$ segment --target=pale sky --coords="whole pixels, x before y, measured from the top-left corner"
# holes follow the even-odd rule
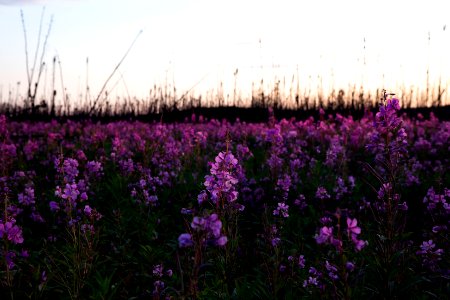
[[[450,2],[445,0],[411,1],[318,0],[314,1],[265,0],[132,0],[126,1],[104,0],[0,0],[0,94],[4,102],[9,91],[17,94],[17,82],[21,82],[18,93],[25,95],[27,82],[24,37],[20,14],[23,9],[27,32],[30,68],[33,62],[42,10],[45,5],[41,47],[52,15],[53,22],[45,54],[46,71],[42,73],[40,94],[50,94],[52,77],[52,61],[54,56],[58,57],[61,67],[56,69],[56,89],[61,90],[61,70],[64,86],[72,99],[86,91],[86,58],[89,57],[88,78],[91,94],[95,97],[140,30],[142,31],[131,51],[107,87],[111,95],[146,98],[152,85],[163,86],[174,82],[180,94],[193,87],[197,91],[217,89],[221,80],[229,90],[233,88],[235,78],[233,74],[237,68],[236,86],[244,94],[250,90],[252,81],[259,83],[262,76],[268,84],[284,77],[289,88],[293,74],[300,78],[300,88],[316,87],[317,76],[322,76],[324,88],[331,86],[347,89],[349,84],[362,85],[367,88],[388,88],[395,91],[399,84],[421,86],[425,85],[427,65],[430,67],[430,80],[437,80],[440,76],[447,85],[450,81]],[[432,37],[428,43],[428,32]]]

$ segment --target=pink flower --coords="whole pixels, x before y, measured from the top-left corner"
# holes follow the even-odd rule
[[[331,239],[332,239],[333,229],[332,227],[323,226],[320,230],[319,235],[315,235],[317,236],[315,238],[318,244],[321,244],[325,243]]]
[[[368,243],[367,241],[359,240],[355,237],[357,236],[353,236],[352,240],[354,244],[357,251],[361,251]]]
[[[287,205],[283,202],[279,203],[278,202],[278,207],[273,211],[273,215],[281,215],[285,218],[289,217],[288,211],[289,207],[289,205]]]
[[[85,205],[84,212],[87,216],[90,216],[92,212],[92,210],[89,205]]]
[[[357,226],[357,219],[355,218],[356,219],[347,218],[347,221],[346,219],[348,230],[347,228],[348,234],[349,236],[358,235],[361,233],[361,228]]]

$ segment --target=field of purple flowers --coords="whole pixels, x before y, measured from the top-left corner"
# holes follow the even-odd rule
[[[367,113],[360,121],[337,114],[299,121],[294,119],[277,121],[273,114],[266,124],[207,120],[194,115],[188,122],[174,124],[131,122],[94,123],[90,121],[16,122],[0,115],[0,267],[1,299],[45,298],[64,299],[362,299],[443,299],[450,294],[449,216],[450,211],[450,123],[431,117],[401,115],[398,100],[385,98],[376,114]]]

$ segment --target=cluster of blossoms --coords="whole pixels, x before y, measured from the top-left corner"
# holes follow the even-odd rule
[[[347,232],[348,236],[354,244],[356,250],[359,251],[363,249],[368,243],[367,241],[360,240],[359,241],[358,236],[361,232],[361,228],[357,226],[357,220],[356,218],[354,219],[348,218],[346,219],[347,227]]]
[[[294,200],[294,204],[301,210],[304,210],[308,205],[306,201],[306,197],[302,194],[301,194]]]
[[[153,284],[154,286],[153,294],[156,298],[157,297],[162,293],[165,287],[165,283],[163,280],[163,276],[172,277],[173,273],[174,272],[170,269],[164,270],[164,266],[161,264],[159,264],[154,266],[153,267],[152,273],[154,278],[156,279]]]
[[[88,218],[89,222],[83,223],[81,226],[81,231],[85,233],[90,232],[88,233],[94,234],[95,232],[94,223],[102,218],[102,216],[96,209],[92,208],[88,205],[85,205],[83,211],[84,215]]]
[[[423,202],[427,205],[427,209],[431,212],[432,211],[436,211],[440,209],[445,211],[447,215],[450,214],[450,203],[446,201],[446,197],[450,199],[450,189],[445,189],[443,194],[437,194],[432,186],[428,191],[426,196],[424,197]]]
[[[326,157],[325,164],[326,165],[330,167],[334,167],[337,166],[339,162],[345,160],[345,149],[342,145],[341,140],[341,138],[337,135],[330,140],[330,144],[329,148],[326,153]]]
[[[229,208],[234,210],[235,209],[240,211],[244,209],[244,206],[236,202],[238,195],[236,188],[238,181],[235,175],[239,165],[237,160],[231,152],[220,152],[211,165],[210,171],[210,175],[206,175],[204,185],[207,188],[199,194],[197,198],[199,205],[209,202],[213,204],[221,212],[225,209]],[[227,242],[227,237],[221,233],[222,223],[217,213],[210,213],[206,212],[203,216],[195,216],[190,224],[193,234],[188,233],[181,234],[178,239],[180,247],[189,247],[195,244],[192,235],[196,236],[201,245],[224,246]]]
[[[449,254],[444,251],[445,247],[448,243],[448,230],[450,210],[450,204],[448,200],[450,199],[450,189],[446,188],[440,193],[436,192],[434,188],[430,187],[427,192],[426,196],[424,197],[423,202],[427,207],[427,212],[433,221],[431,231],[424,235],[429,240],[425,240],[420,246],[420,250],[416,252],[422,259],[422,265],[426,268],[434,272],[443,271],[445,272],[449,270],[441,270],[438,263],[443,259],[444,254]],[[443,248],[435,249],[437,244],[444,246]]]
[[[15,267],[17,254],[23,257],[28,257],[28,253],[26,250],[18,251],[12,246],[23,244],[24,240],[22,227],[17,224],[17,221],[20,216],[19,215],[23,210],[9,200],[9,196],[12,191],[9,184],[8,176],[4,176],[0,178],[0,251],[0,263],[5,262],[7,267],[9,270]],[[34,191],[29,190],[29,194],[28,197],[31,197]],[[26,199],[31,202],[33,199]],[[41,218],[39,214],[35,215]]]
[[[316,234],[315,239],[318,244],[326,244],[333,245],[338,251],[342,251],[343,244],[342,240],[334,235],[333,230],[334,232],[334,227],[330,226],[324,226],[319,229],[319,234]],[[367,241],[359,240],[358,237],[361,232],[361,228],[357,226],[357,219],[346,218],[347,228],[347,235],[349,239],[354,245],[356,251],[361,251],[368,243]]]
[[[29,161],[33,159],[36,153],[39,149],[39,144],[37,141],[30,139],[23,148],[23,151],[27,160]]]
[[[297,264],[298,268],[302,269],[305,268],[306,258],[305,260],[304,255],[299,255],[298,258],[293,256],[288,256],[288,261],[294,264]]]
[[[436,246],[433,240],[429,239],[431,240],[425,241],[424,240],[421,246],[420,244],[420,249],[415,253],[422,257],[422,263],[423,265],[431,270],[435,270],[438,268],[437,263],[443,258],[441,257],[444,252],[444,250],[439,248],[435,250]]]
[[[265,142],[271,143],[270,144],[269,158],[267,160],[267,165],[269,166],[271,174],[276,178],[277,174],[281,173],[283,165],[283,160],[281,156],[286,153],[286,147],[284,147],[284,140],[282,135],[280,126],[277,124],[272,128],[268,129],[263,133]]]
[[[23,243],[24,240],[22,234],[22,229],[18,226],[16,225],[16,221],[14,218],[10,218],[9,220],[5,222],[2,220],[0,220],[0,238],[6,237],[5,238],[9,241],[10,241],[14,244],[19,244]]]
[[[385,100],[379,107],[379,112],[376,114],[373,126],[375,130],[370,137],[370,141],[366,147],[369,150],[376,154],[376,158],[381,161],[389,161],[392,168],[396,168],[399,162],[400,158],[407,156],[407,135],[405,130],[402,126],[402,121],[397,115],[397,113],[400,109],[399,100],[395,98]]]
[[[328,275],[331,280],[334,281],[338,280],[339,278],[338,274],[337,276],[338,270],[336,266],[332,264],[327,260],[325,263],[326,270],[328,271]]]
[[[334,237],[333,232],[333,227],[325,226],[324,226],[320,228],[319,233],[319,234],[315,236],[316,242],[319,244],[330,244],[334,246],[339,250],[343,249],[342,248],[342,242],[341,240]]]
[[[151,175],[151,171],[146,168],[139,167],[138,169],[142,175],[138,182],[136,184],[132,185],[131,196],[138,204],[143,204],[146,206],[150,206],[152,207],[157,206],[158,202],[157,189],[163,185],[163,183],[159,177],[155,177]]]
[[[277,181],[276,190],[280,190],[282,193],[282,200],[285,201],[288,199],[288,196],[290,188],[292,184],[292,182],[290,177],[288,174],[284,174],[284,176],[280,177]]]
[[[381,186],[377,193],[377,199],[379,200],[376,204],[375,202],[375,207],[377,210],[382,212],[386,210],[386,204],[387,206],[390,201],[393,201],[394,206],[398,208],[400,210],[406,211],[408,210],[408,206],[406,202],[400,203],[400,195],[397,193],[395,193],[392,187],[392,184],[388,182],[381,185]],[[389,202],[385,201],[389,199]]]
[[[44,221],[43,217],[41,216],[36,207],[35,191],[34,186],[34,179],[37,174],[33,171],[29,171],[25,172],[21,171],[15,171],[12,176],[5,176],[0,178],[0,197],[7,198],[10,200],[6,201],[2,206],[7,213],[7,218],[11,217],[22,221],[24,217],[29,217],[34,222],[43,223]],[[12,196],[17,193],[17,202],[14,200],[15,196]]]
[[[193,231],[193,234],[200,237],[200,242],[205,245],[214,246],[224,246],[227,242],[227,237],[221,233],[222,223],[217,214],[213,214],[203,217],[194,217],[190,225]],[[180,247],[189,247],[193,245],[192,235],[188,233],[180,235],[178,239]]]
[[[82,184],[80,185],[76,183],[66,183],[64,187],[57,186],[55,191],[55,195],[62,200],[59,202],[52,201],[49,203],[51,211],[56,212],[62,209],[66,214],[70,216],[72,212],[76,210],[79,203],[85,202],[88,198],[87,193],[83,191],[85,186]],[[73,221],[75,220],[69,220],[69,223]]]
[[[280,245],[281,241],[280,234],[279,236],[279,231],[276,225],[274,224],[270,226],[268,232],[268,236],[271,244],[274,248]]]
[[[88,197],[88,193],[89,187],[84,179],[77,180],[79,173],[78,166],[80,165],[76,159],[69,158],[62,161],[59,157],[55,161],[55,166],[58,172],[63,177],[63,186],[57,186],[55,190],[55,196],[61,201],[50,201],[49,205],[52,212],[56,213],[60,211],[64,211],[64,216],[68,225],[71,226],[81,223],[81,228],[83,232],[95,233],[93,223],[101,218],[101,214],[86,204]],[[94,163],[89,164],[89,174],[98,174],[95,176],[99,176],[102,169],[98,163],[92,162]],[[82,204],[84,204],[84,209],[82,208]]]
[[[290,205],[287,205],[283,202],[280,203],[279,202],[277,208],[273,211],[273,215],[280,216],[285,217],[283,218],[288,218],[289,216],[288,212],[289,206]]]
[[[330,199],[331,197],[328,193],[326,189],[323,187],[318,187],[318,188],[315,195],[316,198],[321,200]]]
[[[236,190],[236,184],[238,183],[238,179],[234,175],[234,171],[238,163],[238,162],[231,152],[223,153],[225,152],[220,152],[216,158],[214,163],[211,164],[210,175],[206,175],[204,185],[209,193],[211,202],[217,204],[220,199],[225,204],[230,203],[230,204],[236,201],[239,193]],[[199,195],[199,202],[203,202],[206,197],[204,192]]]
[[[88,178],[93,178],[98,179],[103,176],[103,167],[100,161],[88,161],[86,165],[86,171],[85,171],[87,179]]]
[[[303,282],[303,287],[310,290],[314,288],[324,290],[328,288],[327,284],[334,286],[338,280],[347,280],[348,272],[352,272],[355,268],[354,262],[347,261],[343,266],[339,267],[325,259],[325,262],[321,264],[317,267],[312,266],[309,268],[307,278]],[[339,268],[344,268],[344,278],[341,278],[340,274],[342,270]]]
[[[308,270],[309,275],[308,279],[305,279],[303,283],[303,287],[305,288],[312,287],[323,288],[324,286],[320,279],[321,279],[322,275],[323,274],[316,269],[317,268],[311,267],[310,266],[309,272]]]
[[[348,186],[345,182],[343,178],[337,176],[336,185],[333,189],[333,192],[337,195],[335,196],[336,200],[338,200],[342,199],[346,194],[351,193],[351,192],[355,186],[355,179],[353,176],[349,176],[348,179]]]
[[[121,171],[124,176],[130,176],[135,170],[135,164],[133,160],[134,159],[129,158],[127,159],[123,159],[119,160],[119,166]]]

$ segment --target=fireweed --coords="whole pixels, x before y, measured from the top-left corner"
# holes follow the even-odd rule
[[[325,299],[345,298],[345,270],[351,297],[401,298],[409,296],[423,298],[445,298],[448,290],[448,209],[450,122],[442,121],[433,116],[402,117],[401,127],[406,134],[408,158],[401,153],[386,164],[386,151],[397,151],[398,143],[385,148],[383,134],[372,135],[380,130],[373,117],[367,113],[360,119],[322,114],[318,121],[311,116],[304,120],[271,120],[269,124],[208,120],[173,124],[132,122],[17,122],[0,118],[0,177],[9,190],[1,199],[1,218],[3,226],[2,247],[7,246],[10,253],[1,252],[1,299],[9,297],[5,260],[15,263],[10,272],[14,298],[53,298],[69,291],[61,280],[72,283],[75,266],[71,258],[70,228],[86,224],[84,231],[99,239],[95,249],[100,263],[93,262],[93,271],[85,277],[84,285],[78,294],[80,298],[189,297],[189,286],[183,287],[191,273],[198,234],[205,234],[197,286],[198,298],[296,299],[301,298]],[[221,200],[213,200],[211,192],[197,180],[212,153],[218,153],[226,147],[228,137],[238,145],[233,151],[239,163],[233,176],[238,181],[230,191],[240,191],[236,203],[245,203],[246,209],[238,214],[239,236],[233,237],[226,211],[240,208]],[[391,248],[386,236],[387,218],[390,200],[398,214],[402,231],[402,214],[408,217],[403,233]],[[362,183],[367,176],[357,162],[368,155],[379,160],[371,163],[379,178]],[[152,226],[130,196],[134,187],[144,210],[151,209]],[[172,238],[184,230],[172,219],[181,210],[187,221],[185,233],[179,236],[179,242]],[[175,272],[171,278],[165,272],[174,263],[180,262],[180,269],[190,272]],[[59,160],[57,169],[53,169],[54,159],[62,154],[66,157]],[[390,267],[391,277],[383,276],[384,266]],[[339,223],[334,213],[339,206],[342,212]],[[95,210],[105,216],[99,221],[95,220]],[[384,135],[390,141],[396,141],[394,129],[392,135]],[[378,140],[377,146],[365,150],[365,146]],[[385,260],[390,257],[400,257],[389,265]],[[386,255],[388,249],[400,249],[391,256]],[[14,225],[21,229],[23,242],[16,244],[21,239]],[[347,263],[342,262],[339,249],[344,253]],[[386,285],[393,288],[392,294],[386,293]],[[389,171],[389,165],[398,167],[396,172]],[[8,218],[4,218],[6,200]]]
[[[423,241],[419,246],[416,254],[420,257],[422,265],[424,268],[438,275],[447,276],[449,271],[444,268],[444,263],[449,261],[449,238],[448,229],[450,225],[449,221],[450,211],[450,189],[445,188],[442,193],[437,193],[433,187],[430,187],[422,202],[426,207],[427,215],[431,221],[432,226],[423,237],[429,239]]]
[[[200,273],[200,267],[203,263],[209,247],[225,247],[225,252],[224,257],[225,261],[230,260],[235,254],[236,248],[232,245],[227,247],[228,239],[227,234],[234,241],[238,241],[237,222],[237,213],[243,210],[244,206],[238,203],[238,194],[236,187],[238,181],[236,177],[236,171],[238,168],[238,162],[232,153],[227,150],[218,154],[214,162],[210,164],[210,174],[205,176],[204,185],[206,189],[202,191],[197,198],[198,201],[200,216],[194,216],[190,224],[189,233],[184,233],[179,236],[178,241],[180,248],[188,248],[193,247],[194,259],[189,287],[189,292],[193,297],[197,297],[198,289],[198,280]]]
[[[22,227],[18,225],[16,220],[18,213],[16,207],[10,199],[11,190],[6,177],[0,177],[0,195],[1,199],[0,220],[0,237],[1,241],[0,248],[0,266],[2,270],[1,283],[7,287],[12,288],[14,276],[14,270],[16,266],[16,261],[21,255],[18,247],[24,242]]]
[[[11,141],[6,118],[4,115],[0,115],[0,205],[0,237],[1,241],[0,248],[0,267],[2,271],[0,277],[1,285],[11,289],[13,285],[14,276],[17,259],[21,256],[18,248],[24,241],[22,227],[17,224],[17,218],[21,211],[16,201],[13,201],[10,177],[11,172],[17,153],[15,144]],[[31,204],[34,199],[34,191],[30,185],[26,198]],[[21,200],[25,200],[24,196]],[[10,294],[11,298],[14,296]]]
[[[324,264],[320,264],[315,267],[310,268],[308,276],[303,283],[303,287],[312,293],[314,289],[318,289],[322,295],[327,294],[340,299],[351,299],[350,274],[355,270],[355,262],[349,259],[368,245],[367,241],[360,239],[361,229],[358,225],[358,220],[349,216],[347,212],[338,209],[332,216],[325,216],[320,219],[322,226],[314,237],[318,245],[327,246],[334,250],[325,251],[327,259]],[[342,225],[345,217],[345,227]],[[334,219],[336,219],[336,225],[334,225]]]
[[[391,298],[395,292],[393,286],[402,284],[403,257],[407,249],[403,236],[405,225],[405,213],[408,209],[407,202],[401,202],[401,196],[398,191],[398,181],[404,166],[403,163],[408,154],[407,147],[407,134],[397,113],[400,109],[399,100],[395,98],[388,99],[388,95],[385,91],[373,124],[374,128],[369,143],[366,148],[375,155],[376,164],[374,168],[367,164],[367,168],[378,180],[380,184],[376,199],[371,206],[371,210],[377,225],[377,237],[374,241],[374,254],[378,255],[376,270],[380,277],[381,285],[376,289],[380,296]]]
[[[61,237],[65,242],[66,246],[61,251],[62,260],[68,264],[64,270],[52,259],[47,267],[55,273],[61,286],[65,288],[69,295],[73,299],[77,299],[86,284],[86,280],[93,268],[97,242],[98,242],[98,231],[94,226],[103,217],[95,208],[91,207],[88,203],[89,184],[83,179],[78,179],[79,175],[79,164],[77,160],[70,158],[66,159],[58,158],[55,161],[55,167],[60,180],[61,185],[56,186],[55,193],[57,201],[49,201],[50,210],[55,214],[56,226],[65,226],[67,235]],[[90,176],[100,176],[102,167],[100,163],[88,163],[86,178]],[[55,241],[53,237],[50,241]]]

